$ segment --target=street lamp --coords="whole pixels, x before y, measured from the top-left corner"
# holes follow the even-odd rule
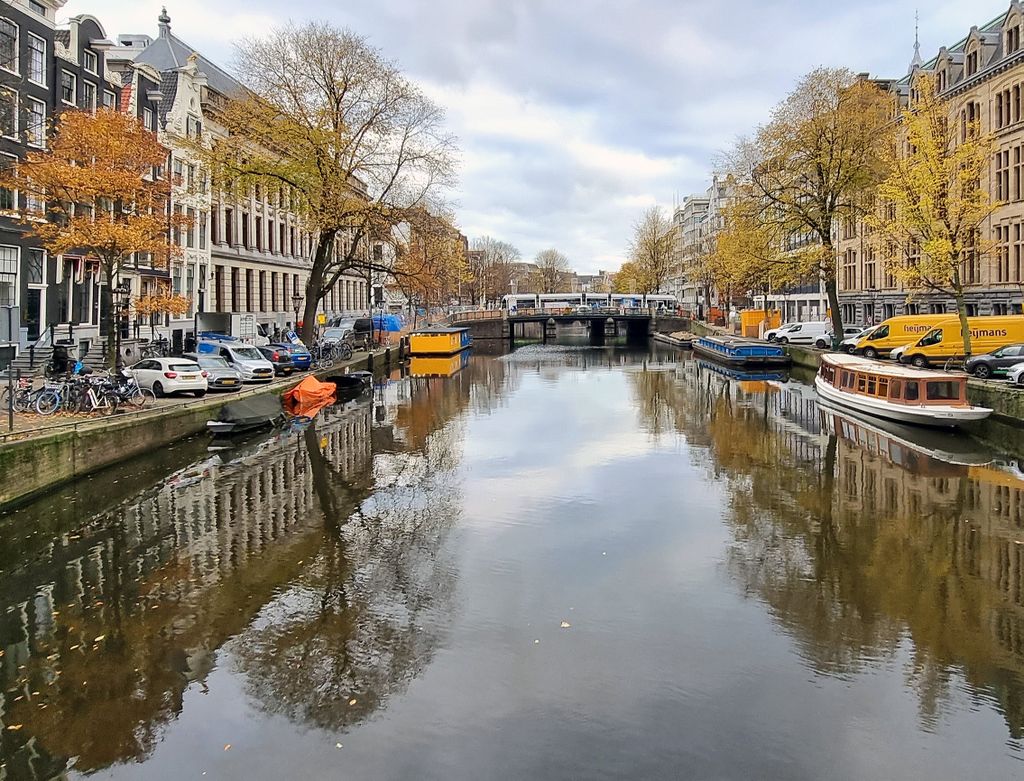
[[[293,325],[293,330],[298,331],[299,315],[300,308],[303,302],[303,297],[298,293],[294,293],[292,297],[292,303],[295,314],[295,319]]]
[[[112,302],[115,313],[115,370],[120,368],[121,364],[122,321],[126,320],[131,290],[129,280],[121,280],[117,287],[112,288]]]

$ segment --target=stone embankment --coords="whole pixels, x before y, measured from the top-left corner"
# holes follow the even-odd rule
[[[228,402],[249,396],[265,394],[281,395],[300,381],[302,376],[288,379],[226,395],[212,395],[156,408],[95,419],[91,418],[64,424],[53,424],[31,431],[17,432],[0,445],[0,509],[25,501],[54,486],[76,479],[144,453],[152,451],[204,430],[207,421],[216,418],[221,407]],[[400,354],[396,347],[357,356],[348,362],[315,373],[319,377],[397,364]]]

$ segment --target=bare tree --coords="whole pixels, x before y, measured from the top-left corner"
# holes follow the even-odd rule
[[[260,183],[278,193],[284,205],[297,212],[316,237],[305,300],[303,338],[310,339],[319,302],[344,273],[354,269],[364,276],[373,271],[392,272],[391,267],[376,268],[367,250],[368,240],[390,241],[394,227],[423,212],[437,210],[441,193],[453,183],[456,151],[454,139],[444,129],[444,112],[359,35],[323,22],[309,22],[301,25],[289,24],[237,46],[236,69],[248,92],[233,96],[214,118],[228,132],[209,154],[222,187],[232,189]]]
[[[480,303],[497,300],[510,291],[514,263],[520,259],[520,251],[512,244],[485,235],[475,240],[472,246],[469,272],[471,279],[469,285],[473,303]]]
[[[541,293],[547,293],[562,292],[568,284],[570,270],[568,258],[556,249],[551,248],[539,252],[534,260],[538,270],[535,273],[537,290]]]
[[[634,271],[635,282],[640,286],[635,292],[646,293],[658,293],[671,275],[678,272],[678,233],[674,225],[656,205],[647,209],[634,227],[634,234],[630,248],[630,255]]]

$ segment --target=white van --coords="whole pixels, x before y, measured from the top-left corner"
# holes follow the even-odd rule
[[[831,323],[826,321],[803,323],[794,323],[778,331],[775,335],[775,341],[781,344],[814,344],[819,341],[825,341],[831,345]]]

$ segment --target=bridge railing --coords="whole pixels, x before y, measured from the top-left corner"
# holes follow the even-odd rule
[[[450,317],[450,322],[453,324],[464,322],[485,320],[500,319],[504,316],[504,310],[498,309],[491,309],[489,310],[480,310],[459,312],[453,313]]]

